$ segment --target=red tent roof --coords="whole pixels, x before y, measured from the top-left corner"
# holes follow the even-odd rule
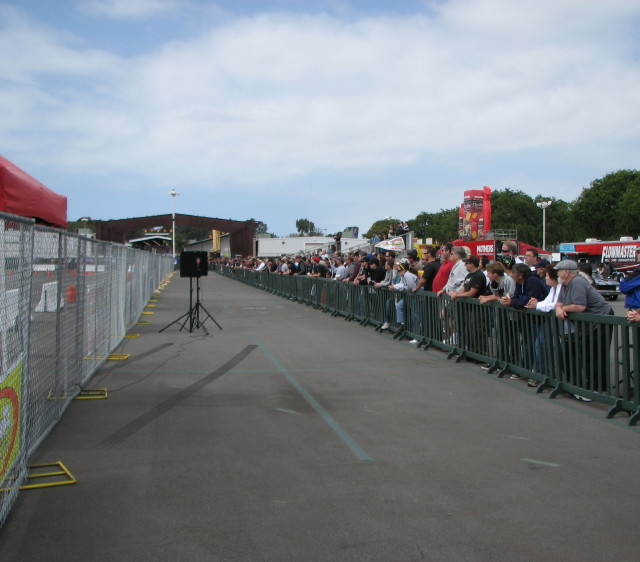
[[[0,211],[21,216],[33,218],[38,222],[60,228],[66,228],[68,224],[67,217],[67,198],[54,192],[5,158],[0,155]]]

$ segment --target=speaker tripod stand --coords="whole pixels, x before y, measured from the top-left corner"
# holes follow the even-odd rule
[[[190,277],[189,303],[190,302],[189,310],[184,314],[160,330],[162,332],[171,326],[180,323],[180,331],[182,331],[188,323],[188,330],[191,334],[194,330],[201,329],[209,336],[209,333],[204,325],[207,319],[211,319],[216,324],[221,331],[223,329],[220,325],[206,309],[202,304],[200,300],[200,277],[196,275],[195,280],[196,298],[195,305],[193,301],[194,283],[194,277]],[[205,313],[201,321],[201,311]]]

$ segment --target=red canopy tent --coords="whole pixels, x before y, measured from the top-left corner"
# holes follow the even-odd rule
[[[67,217],[67,198],[54,192],[8,160],[0,155],[0,211],[16,215],[33,218],[40,223],[60,228],[66,228],[68,224]]]

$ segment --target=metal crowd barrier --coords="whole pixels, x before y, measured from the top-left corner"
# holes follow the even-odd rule
[[[66,408],[139,318],[154,291],[173,268],[173,259],[109,243],[97,241],[60,230],[37,226],[30,220],[0,213],[0,371],[0,527],[4,521],[27,475],[29,458],[59,420]]]
[[[393,337],[410,337],[419,341],[418,347],[424,349],[435,347],[448,351],[448,358],[460,361],[464,359],[485,362],[490,365],[489,372],[502,377],[512,372],[538,382],[537,393],[551,388],[550,397],[554,398],[564,392],[610,405],[606,416],[610,418],[622,411],[630,415],[629,425],[635,425],[640,419],[640,385],[638,379],[640,326],[629,324],[624,317],[576,313],[571,314],[568,321],[559,321],[553,313],[544,313],[534,310],[516,310],[494,302],[482,305],[475,299],[452,299],[427,292],[404,293],[307,276],[289,276],[238,269],[219,268],[221,274],[299,302],[351,320],[358,320],[362,325],[373,324],[378,331],[384,322],[395,322],[397,301],[403,298],[405,309],[405,330]]]

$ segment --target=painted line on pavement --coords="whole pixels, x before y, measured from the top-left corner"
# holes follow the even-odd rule
[[[562,465],[554,463],[543,461],[533,459],[525,458],[524,458],[520,460],[527,462],[552,467],[561,467]]]
[[[276,368],[307,402],[322,418],[325,422],[336,434],[351,451],[358,460],[365,462],[373,462],[374,459],[363,450],[360,446],[346,431],[298,381],[275,357],[258,339],[254,337],[255,342]]]

